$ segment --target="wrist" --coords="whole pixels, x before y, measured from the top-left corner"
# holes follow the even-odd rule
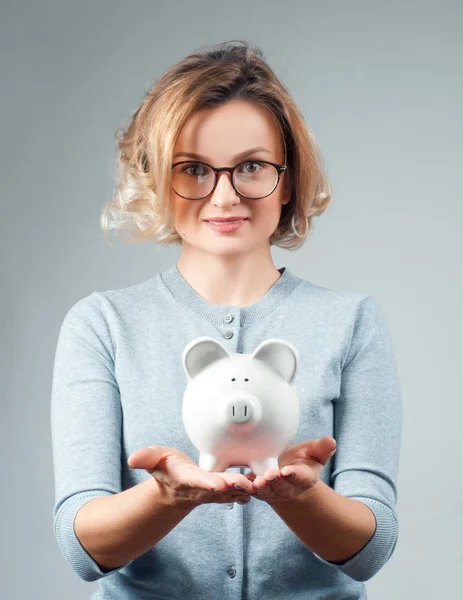
[[[325,484],[319,478],[311,487],[306,489],[297,499],[306,506],[312,501],[316,501],[322,489]]]

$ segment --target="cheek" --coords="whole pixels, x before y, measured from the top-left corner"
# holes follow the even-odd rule
[[[190,205],[187,201],[179,198],[174,202],[173,209],[174,223],[180,226],[185,226],[193,217],[194,211],[194,207]]]
[[[193,238],[197,229],[200,225],[199,208],[185,200],[183,201],[176,201],[174,205],[174,214],[173,216],[174,226],[181,238],[186,239],[184,240]]]
[[[279,196],[278,197],[272,198],[272,200],[268,202],[264,205],[259,206],[258,217],[260,222],[269,226],[273,226],[278,223],[281,215],[282,207]]]

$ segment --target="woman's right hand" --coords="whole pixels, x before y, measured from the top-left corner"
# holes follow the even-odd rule
[[[127,461],[129,467],[137,469],[144,469],[161,484],[163,491],[168,497],[168,502],[177,507],[195,507],[201,504],[238,502],[244,504],[248,502],[253,491],[253,484],[244,474],[227,472],[217,473],[204,471],[191,459],[185,453],[173,448],[161,446],[150,446],[139,449],[130,455]],[[242,487],[241,491],[234,486]]]

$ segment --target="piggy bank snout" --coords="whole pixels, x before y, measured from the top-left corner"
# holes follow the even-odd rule
[[[245,423],[253,420],[254,414],[254,407],[252,401],[248,398],[239,397],[235,398],[229,399],[225,406],[227,421],[234,423]]]
[[[226,423],[233,424],[241,424],[252,423],[256,424],[260,421],[261,415],[261,407],[260,403],[256,397],[248,394],[235,393],[226,397],[223,405],[223,417]]]

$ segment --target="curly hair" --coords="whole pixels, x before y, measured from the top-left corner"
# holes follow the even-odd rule
[[[317,142],[285,85],[279,80],[265,60],[262,51],[257,47],[243,40],[232,40],[193,53],[171,66],[145,95],[140,105],[131,116],[127,125],[117,128],[115,137],[118,141],[117,164],[117,184],[112,200],[104,206],[100,219],[101,227],[108,242],[110,231],[128,243],[155,240],[160,246],[183,242],[172,223],[173,210],[171,198],[171,170],[174,145],[186,121],[193,112],[205,106],[220,106],[235,98],[255,102],[267,108],[279,126],[283,138],[291,187],[290,201],[282,209],[278,226],[269,239],[270,245],[288,249],[298,249],[303,244],[311,227],[312,217],[321,215],[331,201],[331,191]]]

